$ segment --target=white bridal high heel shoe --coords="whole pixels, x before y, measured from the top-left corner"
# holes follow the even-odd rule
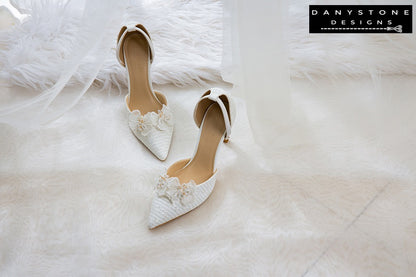
[[[155,196],[152,201],[150,210],[148,227],[151,229],[156,227],[180,216],[194,209],[202,204],[209,196],[213,190],[216,180],[215,158],[218,146],[221,141],[228,142],[231,132],[231,127],[234,117],[234,107],[231,99],[223,89],[213,88],[202,95],[194,110],[194,120],[197,126],[200,128],[199,139],[196,149],[192,158],[178,161],[171,166],[164,175],[160,176],[155,188]]]
[[[150,77],[150,69],[154,55],[154,51],[151,39],[146,29],[141,24],[129,26],[123,26],[119,32],[117,46],[117,58],[121,65],[125,66],[128,72],[128,77],[129,93],[126,97],[125,101],[129,115],[129,127],[135,135],[155,156],[161,160],[165,160],[168,154],[171,144],[173,129],[173,117],[167,102],[166,98],[163,94],[153,91],[152,84]]]

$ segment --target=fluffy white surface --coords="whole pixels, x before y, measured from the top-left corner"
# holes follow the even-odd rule
[[[156,52],[156,58],[153,69],[153,81],[157,84],[173,84],[181,86],[220,80],[222,45],[222,6],[220,0],[182,1],[174,1],[152,0],[143,2],[143,6],[138,5],[136,1],[130,1],[126,6],[124,21],[142,22],[149,30],[154,40]],[[315,35],[308,34],[308,4],[313,4],[319,1],[296,0],[290,2],[290,10],[287,24],[291,72],[292,76],[302,78],[313,78],[323,76],[337,79],[344,76],[356,76],[386,74],[416,74],[416,40],[414,35]],[[79,16],[76,12],[66,9],[64,5],[47,1],[36,4],[26,11],[33,16],[25,23],[0,34],[0,44],[6,45],[6,49],[0,52],[0,62],[2,69],[0,76],[8,80],[11,84],[28,87],[45,88],[54,83],[65,66],[64,62],[71,52],[71,46],[77,34],[76,29]],[[125,86],[127,81],[125,71],[116,61],[114,51],[110,51],[97,78],[96,84],[107,86]],[[88,57],[71,82],[85,82],[83,70],[88,70]],[[116,36],[120,26],[114,26],[107,31],[109,35]]]
[[[198,131],[192,119],[192,110],[203,89],[163,89],[177,118],[171,151],[166,162],[160,162],[136,139],[129,129],[122,96],[91,91],[84,96],[75,108],[53,123],[39,130],[21,134],[8,126],[0,126],[0,276],[83,276],[121,275],[142,276],[302,276],[416,276],[416,178],[414,106],[416,79],[382,79],[380,91],[374,90],[371,81],[363,80],[333,84],[322,82],[315,84],[294,82],[292,121],[288,126],[277,128],[275,134],[276,148],[265,150],[275,164],[265,163],[259,150],[254,145],[242,101],[237,101],[237,116],[230,144],[223,146],[219,153],[217,183],[213,193],[203,205],[190,213],[153,231],[147,230],[147,219],[154,181],[158,174],[175,161],[192,154]]]
[[[161,163],[139,143],[129,129],[122,96],[105,94],[93,90],[86,94],[75,108],[53,123],[39,130],[23,133],[2,124],[0,137],[0,276],[92,276],[111,275],[156,276],[169,275],[202,276],[416,276],[416,270],[416,179],[415,140],[416,130],[414,109],[416,80],[411,78],[391,78],[382,81],[375,90],[371,82],[363,79],[352,82],[339,81],[332,85],[321,81],[314,84],[295,81],[292,97],[292,117],[287,126],[276,126],[273,139],[275,148],[266,149],[264,155],[274,157],[266,163],[262,153],[254,144],[242,101],[237,101],[237,118],[231,142],[220,150],[218,160],[218,182],[211,197],[198,209],[153,231],[149,231],[146,226],[154,178],[174,161],[192,154],[197,132],[191,116],[193,107],[203,89],[180,90],[169,87],[162,89],[167,95],[177,119],[172,149],[166,162]],[[19,88],[1,89],[4,99],[21,94]],[[102,76],[118,76],[110,66]],[[32,75],[20,84],[34,86],[40,83],[25,83]],[[326,61],[315,59],[318,64]],[[115,78],[108,82],[119,82]]]
[[[124,10],[123,17],[118,20],[120,25],[114,26],[104,31],[106,35],[114,37],[113,45],[108,45],[108,54],[103,66],[96,79],[96,83],[107,87],[111,85],[119,86],[126,86],[127,80],[125,69],[120,66],[115,57],[116,38],[122,23],[131,22],[143,23],[149,31],[153,40],[156,51],[156,56],[152,69],[154,83],[159,84],[171,83],[179,86],[195,84],[203,84],[207,81],[219,80],[222,49],[222,7],[220,1],[207,0],[195,1],[155,0],[151,1],[127,1]],[[1,77],[8,80],[10,84],[26,87],[45,89],[55,82],[68,64],[64,63],[70,58],[72,46],[76,42],[77,30],[80,23],[80,14],[78,9],[66,6],[64,1],[56,1],[51,0],[39,2],[17,1],[22,11],[31,15],[22,25],[11,28],[4,32],[0,33],[0,44],[5,45],[5,49],[0,52],[0,63],[2,67]],[[92,61],[87,56],[71,80],[71,84],[85,82],[85,70],[89,70],[88,63]]]

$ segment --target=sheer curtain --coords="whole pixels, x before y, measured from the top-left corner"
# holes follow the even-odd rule
[[[415,112],[408,107],[410,96],[403,92],[391,93],[381,84],[388,84],[387,78],[399,83],[403,75],[394,77],[382,76],[376,68],[377,62],[368,65],[369,75],[358,79],[328,76],[305,84],[303,88],[295,87],[295,82],[291,83],[288,67],[289,55],[288,42],[290,31],[288,20],[289,4],[287,0],[270,1],[264,0],[255,1],[245,0],[225,0],[224,11],[224,45],[223,78],[235,84],[233,93],[246,100],[248,116],[254,137],[263,153],[265,168],[272,169],[287,167],[295,173],[310,171],[314,173],[332,174],[330,168],[343,171],[355,164],[357,172],[367,165],[359,164],[367,152],[377,152],[380,145],[401,153],[396,141],[405,141],[412,137],[412,128],[405,129],[399,126],[414,126],[409,115]],[[348,50],[359,53],[362,47],[372,48],[370,36],[378,36],[380,43],[378,50],[394,42],[394,35],[380,34],[382,35],[356,35],[355,38],[362,38],[362,45]],[[327,41],[343,38],[342,36],[316,36]],[[383,158],[396,165],[398,159],[392,154]],[[301,1],[293,3],[307,12],[307,5]],[[338,61],[329,57],[324,63],[329,67]],[[314,4],[337,4],[332,1],[313,1]],[[415,34],[406,35],[410,46],[414,41]],[[373,156],[367,156],[368,164],[377,164]],[[305,43],[310,39],[309,33],[304,33]],[[383,4],[387,1],[371,1],[372,4]],[[415,167],[410,162],[406,161],[406,166]],[[404,49],[404,54],[415,49]],[[363,4],[357,0],[350,4]],[[396,4],[404,4],[401,0]]]
[[[250,123],[256,141],[259,145],[271,147],[278,128],[285,126],[290,116],[291,105],[290,80],[288,64],[287,29],[288,0],[275,1],[261,0],[257,1],[243,0],[224,0],[224,43],[223,66],[222,74],[224,79],[234,84],[234,94],[245,99]]]

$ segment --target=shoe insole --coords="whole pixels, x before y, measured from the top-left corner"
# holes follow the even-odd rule
[[[201,128],[200,140],[195,154],[192,160],[184,168],[172,173],[171,177],[177,177],[181,183],[186,183],[193,179],[198,184],[202,183],[210,178],[213,174],[215,169],[214,168],[215,158],[218,146],[223,136],[226,129],[222,113],[218,104],[214,103],[207,110],[204,121],[200,128]]]
[[[133,33],[126,36],[123,48],[124,50],[125,63],[128,71],[130,83],[130,96],[128,100],[128,104],[131,111],[138,109],[142,115],[152,111],[156,112],[162,109],[162,104],[158,101],[153,92],[149,83],[149,63],[148,61],[150,53],[148,43],[145,37],[137,33]]]

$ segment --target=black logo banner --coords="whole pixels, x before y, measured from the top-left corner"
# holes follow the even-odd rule
[[[309,32],[312,33],[394,33],[398,34],[403,33],[412,33],[412,5],[309,5]]]

